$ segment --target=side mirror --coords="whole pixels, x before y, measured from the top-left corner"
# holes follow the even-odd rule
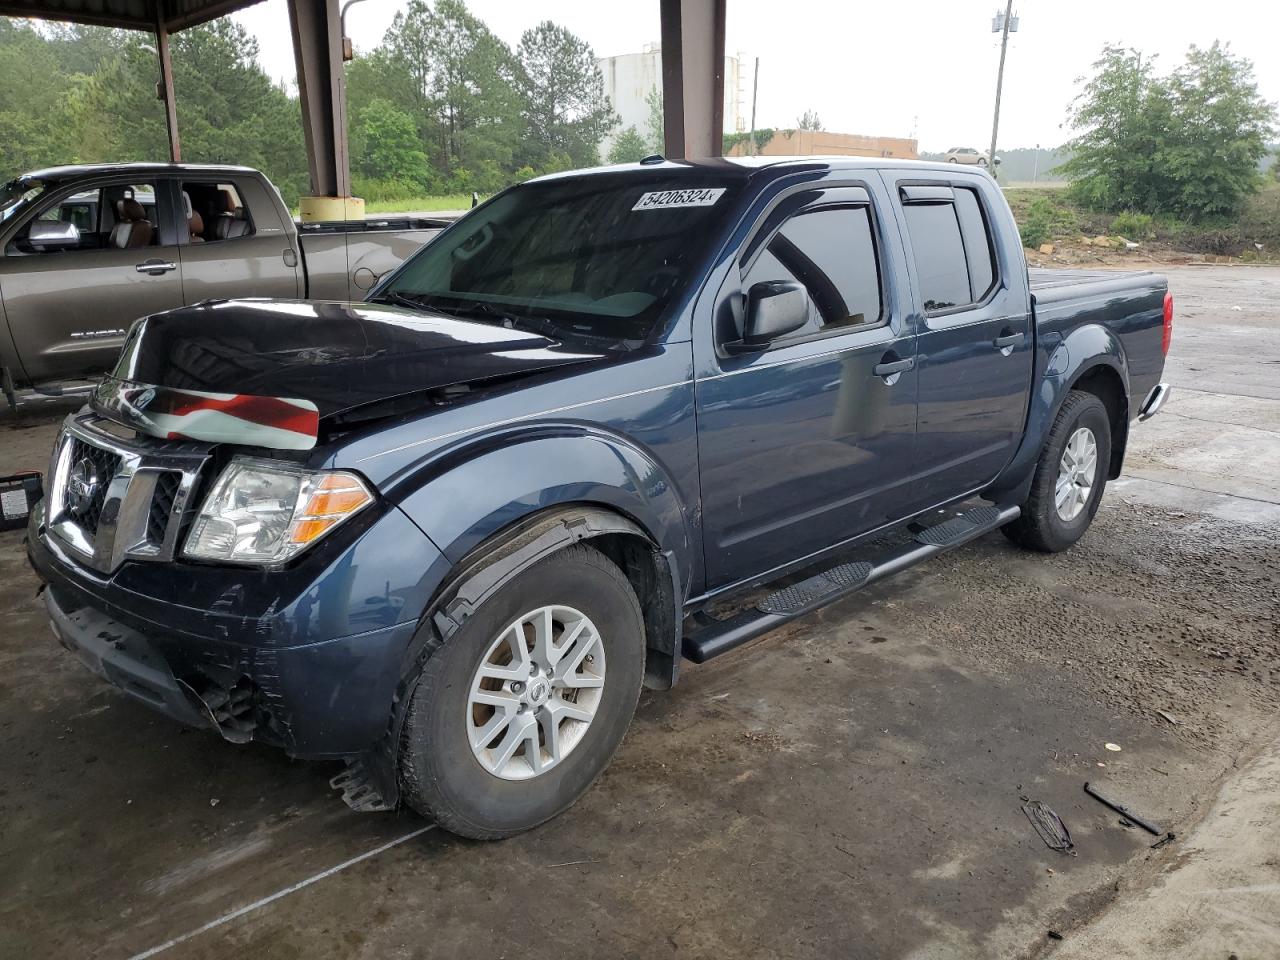
[[[807,291],[801,284],[790,281],[767,281],[754,284],[747,293],[743,339],[724,345],[729,353],[745,353],[763,349],[775,340],[803,327],[809,320],[810,301]]]
[[[78,248],[80,241],[79,229],[73,223],[66,221],[35,220],[30,225],[27,236],[28,243],[36,250],[42,252],[73,249]]]

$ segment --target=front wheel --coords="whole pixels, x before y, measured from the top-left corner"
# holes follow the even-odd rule
[[[1084,535],[1097,511],[1105,485],[1110,456],[1111,430],[1107,408],[1096,395],[1072,390],[1062,405],[1048,435],[1034,474],[1031,490],[1019,518],[1003,528],[1005,535],[1021,546],[1044,552],[1057,552],[1067,549]]]
[[[576,544],[541,561],[493,594],[426,663],[408,708],[401,742],[400,777],[407,804],[455,834],[480,839],[499,839],[530,829],[570,807],[603,771],[622,740],[636,705],[643,675],[645,647],[642,612],[633,588],[615,564],[594,548]]]

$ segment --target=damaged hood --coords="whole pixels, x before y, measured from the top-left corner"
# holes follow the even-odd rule
[[[453,385],[602,360],[603,354],[574,350],[547,336],[444,315],[375,304],[262,300],[210,302],[147,317],[133,325],[116,367],[89,402],[98,413],[152,436],[247,444],[285,449],[310,449],[315,443],[320,420],[373,403]]]

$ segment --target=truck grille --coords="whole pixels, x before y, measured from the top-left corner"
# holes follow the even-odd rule
[[[123,439],[107,430],[107,423],[89,414],[69,417],[56,447],[53,461],[46,527],[93,568],[110,574],[125,560],[170,560],[177,546],[177,528],[213,445],[183,441],[168,441],[142,437]]]
[[[71,442],[70,461],[70,473],[67,486],[64,490],[64,507],[73,516],[80,527],[91,537],[96,536],[111,481],[119,470],[122,457],[110,451],[73,437]]]

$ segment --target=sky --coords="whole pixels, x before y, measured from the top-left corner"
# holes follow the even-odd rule
[[[857,3],[846,0],[818,0],[800,8],[766,0],[727,0],[726,53],[744,57],[748,75],[756,57],[760,60],[757,126],[791,128],[806,109],[814,109],[828,131],[883,136],[916,136],[923,151],[989,145],[1000,39],[990,31],[997,0],[900,0],[896,3]],[[1072,134],[1062,125],[1077,84],[1107,41],[1138,48],[1170,71],[1191,44],[1207,46],[1217,39],[1229,43],[1234,53],[1252,59],[1260,93],[1271,102],[1280,102],[1280,3],[1266,0],[1027,0],[1014,5],[1021,29],[1011,36],[1005,71],[999,142],[1001,149],[1058,145]],[[469,9],[513,47],[522,31],[547,18],[568,27],[591,44],[598,56],[632,53],[660,38],[658,0],[607,3],[602,0],[468,0]],[[293,56],[284,0],[267,0],[234,16],[257,36],[264,68],[276,79],[294,80]],[[405,0],[362,0],[347,12],[347,31],[359,51],[377,46]],[[779,16],[780,11],[803,9],[804,16]],[[749,115],[750,87],[744,91]]]

